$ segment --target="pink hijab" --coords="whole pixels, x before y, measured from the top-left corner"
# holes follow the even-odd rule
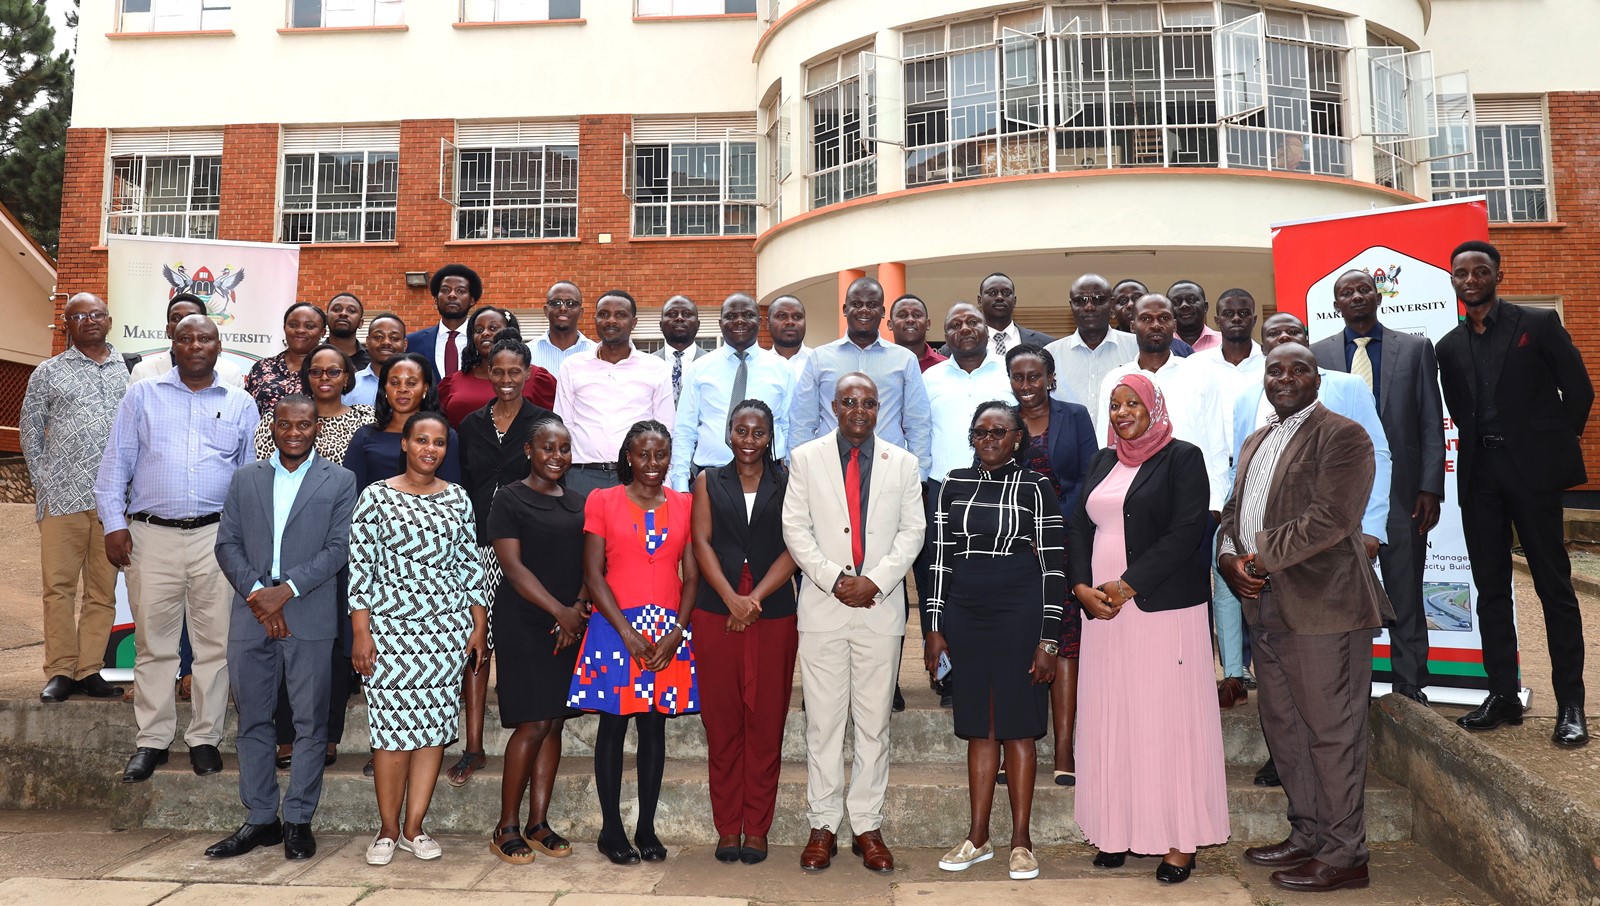
[[[1116,451],[1119,461],[1125,466],[1138,467],[1168,445],[1174,435],[1164,395],[1151,379],[1142,374],[1129,374],[1121,379],[1117,386],[1125,386],[1132,390],[1150,414],[1150,425],[1143,434],[1130,440],[1124,440],[1117,435],[1114,426],[1108,424],[1108,445]]]

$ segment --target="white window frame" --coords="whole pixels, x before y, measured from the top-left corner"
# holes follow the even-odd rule
[[[1479,99],[1470,155],[1436,160],[1430,163],[1430,182],[1434,200],[1481,195],[1487,198],[1491,223],[1544,223],[1556,220],[1551,182],[1550,147],[1548,121],[1542,98]],[[1540,146],[1538,150],[1539,180],[1513,175],[1533,170],[1512,170],[1510,150],[1514,129],[1523,134],[1536,129]],[[1486,167],[1483,153],[1487,140],[1498,147],[1499,166]]]
[[[461,22],[513,22],[568,21],[582,18],[582,0],[461,0],[459,13]],[[558,5],[559,15],[553,14],[551,8]],[[567,15],[568,6],[572,11]]]
[[[136,235],[215,239],[218,235],[223,134],[220,130],[178,132],[114,132],[108,137],[103,214],[101,224],[102,244],[107,236]],[[171,180],[175,168],[184,170],[182,192],[173,191],[150,198],[149,191],[151,177],[166,177],[168,188],[179,189]],[[217,189],[216,195],[195,197],[196,171],[203,167],[213,176]],[[122,186],[137,184],[139,195],[123,193]],[[137,172],[137,180],[120,178],[120,173]]]
[[[141,5],[147,9],[131,11],[127,9],[129,0],[117,0],[117,33],[149,33],[223,31],[231,29],[231,9],[234,0],[145,0]]]
[[[334,244],[387,243],[396,241],[399,171],[399,126],[335,126],[328,127],[284,128],[280,137],[279,174],[276,223],[279,241],[308,244]],[[317,187],[323,167],[340,165],[339,158],[348,159],[360,154],[361,182],[359,203],[353,206],[333,207],[336,202],[321,207],[324,192]],[[290,207],[287,197],[290,158],[310,156],[313,171],[309,180],[311,190],[309,206]],[[378,194],[394,196],[393,201],[373,203],[370,172],[374,166],[383,168],[385,183],[392,183],[395,189]],[[290,232],[288,218],[309,214],[309,230]],[[359,216],[359,227],[352,236],[348,225],[340,229],[338,219]],[[372,223],[388,225],[374,230]]]
[[[735,15],[757,15],[761,4],[756,0],[634,0],[634,18],[712,16]],[[730,11],[729,6],[738,7]]]
[[[286,21],[291,28],[328,28],[383,27],[404,25],[404,0],[286,0]],[[319,21],[317,25],[297,24],[295,20],[296,7],[303,2],[316,2],[318,7]]]
[[[852,49],[807,66],[805,91],[808,209],[818,209],[877,192],[877,145],[866,140],[868,112],[862,105],[865,94],[860,87],[862,51],[871,49],[870,45]],[[819,145],[818,116],[828,109],[835,111],[838,124],[837,147],[830,152]]]
[[[507,123],[457,123],[455,142],[441,139],[440,197],[451,205],[452,237],[456,240],[510,241],[536,239],[577,239],[581,164],[578,123],[574,122],[511,122]],[[487,154],[488,189],[478,188],[484,183],[481,177],[470,182],[466,167],[481,167]],[[532,231],[526,223],[519,229],[514,223],[520,217],[538,226]],[[552,179],[552,165],[566,167],[571,166]],[[483,215],[481,225],[468,225],[480,211]]]
[[[634,238],[750,237],[759,232],[755,213],[760,205],[759,190],[762,181],[759,163],[760,147],[764,137],[756,132],[755,114],[686,118],[636,118],[625,141],[626,193],[630,199],[630,233]],[[697,161],[703,173],[706,160],[714,156],[716,163],[717,197],[713,199],[673,182]],[[640,154],[665,154],[667,183],[653,187],[666,192],[665,196],[645,194],[638,183]],[[708,209],[715,212],[716,229],[685,229],[698,214],[701,225],[710,222],[704,215]],[[736,194],[731,182],[735,166],[749,177]],[[660,215],[661,231],[646,227],[642,217]]]

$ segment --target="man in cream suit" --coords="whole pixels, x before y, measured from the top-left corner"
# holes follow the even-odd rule
[[[800,860],[803,870],[818,871],[829,868],[846,805],[854,838],[852,848],[870,871],[893,872],[894,858],[880,835],[890,756],[888,729],[905,625],[904,576],[924,541],[926,524],[917,456],[874,436],[878,410],[877,386],[867,375],[852,372],[837,379],[832,406],[839,428],[794,449],[783,520],[785,542],[803,574],[798,605],[799,657],[806,707],[810,838]],[[844,792],[843,735],[847,716],[855,724],[855,755],[848,797]]]

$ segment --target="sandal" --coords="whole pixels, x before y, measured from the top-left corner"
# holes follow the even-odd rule
[[[572,854],[570,842],[553,830],[546,820],[530,826],[522,830],[522,837],[529,844],[549,857],[558,858],[566,858]],[[541,830],[545,832],[543,836],[537,836]]]
[[[510,864],[522,865],[531,863],[536,860],[536,855],[521,835],[516,825],[509,825],[496,830],[489,844],[489,849],[501,860]]]
[[[459,788],[463,786],[469,781],[476,771],[484,769],[487,765],[486,753],[482,752],[464,752],[458,760],[447,772],[447,781],[452,788]]]

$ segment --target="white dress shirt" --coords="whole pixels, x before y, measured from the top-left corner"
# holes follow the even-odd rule
[[[436,381],[442,381],[447,374],[446,363],[446,353],[450,330],[446,325],[441,322],[437,326],[437,330],[432,360],[435,368]],[[455,329],[457,364],[459,370],[462,355],[468,342],[467,322],[464,322]]]
[[[594,349],[597,344],[578,331],[576,340],[572,346],[564,350],[556,346],[549,339],[548,330],[529,343],[532,364],[545,369],[554,375],[558,375],[562,364],[569,357],[577,353]]]
[[[1212,364],[1171,356],[1157,373],[1141,370],[1136,360],[1114,370],[1103,380],[1092,415],[1098,444],[1107,445],[1109,396],[1121,377],[1138,372],[1152,379],[1165,396],[1174,436],[1200,448],[1207,468],[1210,491],[1210,509],[1220,513],[1230,492],[1228,480],[1231,450],[1227,425],[1232,413],[1231,398],[1223,405],[1229,389],[1227,372]]]
[[[654,419],[669,427],[675,423],[675,406],[672,398],[671,369],[661,359],[641,352],[630,344],[628,355],[615,365],[596,356],[597,347],[570,356],[560,365],[554,410],[565,422],[572,437],[572,463],[577,464],[616,463],[623,437],[635,422]]]
[[[1080,330],[1045,346],[1054,359],[1056,367],[1057,390],[1051,394],[1056,399],[1067,402],[1076,402],[1086,406],[1092,404],[1106,375],[1112,370],[1136,359],[1138,355],[1137,339],[1131,334],[1109,329],[1098,347],[1091,348],[1083,341]]]
[[[1236,366],[1223,357],[1223,347],[1219,345],[1196,352],[1187,359],[1196,362],[1202,362],[1215,367],[1223,377],[1223,404],[1227,412],[1231,413],[1235,402],[1242,393],[1261,388],[1265,356],[1260,344],[1252,340],[1250,354]],[[1235,447],[1233,419],[1229,417],[1226,421],[1228,447],[1231,452]]]
[[[812,348],[802,345],[791,358],[787,359],[793,371],[793,373],[797,381],[804,373],[807,361],[811,358],[813,352]]]
[[[1010,405],[1016,405],[1003,357],[990,351],[976,369],[968,373],[952,358],[935,364],[922,374],[928,398],[932,431],[931,444],[932,464],[929,478],[941,483],[952,469],[971,467],[974,454],[968,435],[974,412],[979,404],[998,399]]]
[[[739,363],[733,348],[725,344],[714,351],[700,355],[691,367],[685,367],[676,409],[676,425],[673,431],[672,460],[668,478],[670,487],[686,493],[689,489],[692,466],[708,468],[724,465],[733,460],[733,453],[727,442],[729,408]],[[788,413],[795,384],[795,376],[789,362],[773,352],[754,345],[747,349],[745,399],[759,399],[768,405],[774,415],[774,435],[771,442],[772,455],[780,460],[788,456]]]

